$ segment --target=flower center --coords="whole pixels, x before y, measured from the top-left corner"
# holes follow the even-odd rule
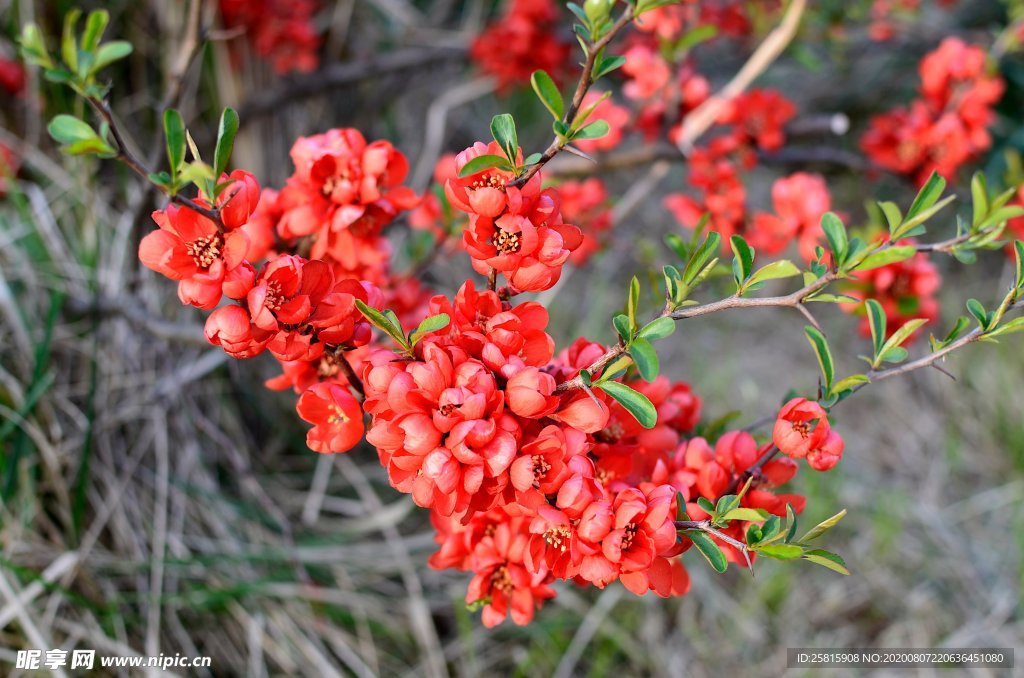
[[[317,368],[317,376],[323,379],[331,378],[337,375],[340,371],[340,366],[338,362],[338,358],[332,353],[326,351],[321,358]]]
[[[550,529],[544,533],[544,538],[547,544],[553,548],[562,552],[566,551],[571,534],[568,526],[558,526]]]
[[[507,595],[513,591],[514,587],[514,583],[506,565],[502,565],[501,567],[497,568],[491,576],[491,583],[493,588],[501,591]]]
[[[448,403],[440,407],[439,411],[441,415],[446,417],[451,416],[454,411],[459,407],[457,404]]]
[[[264,306],[270,310],[275,311],[279,310],[285,298],[281,290],[280,283],[276,281],[269,281],[267,284],[267,289]]]
[[[349,421],[349,417],[345,415],[340,406],[333,404],[328,407],[328,408],[331,413],[327,419],[328,424],[343,424]]]
[[[520,241],[519,234],[509,233],[497,227],[496,232],[492,239],[492,243],[499,252],[506,254],[518,252],[521,246]]]
[[[810,427],[809,422],[794,422],[793,425],[793,429],[800,434],[801,437],[806,438],[810,435]]]
[[[223,243],[219,234],[216,233],[193,240],[186,247],[186,251],[192,258],[196,266],[204,270],[208,269],[216,260],[220,258],[221,248]]]
[[[629,549],[638,531],[638,526],[634,523],[629,523],[625,528],[621,543],[621,550],[625,551]]]
[[[541,480],[545,479],[547,472],[551,469],[551,465],[540,455],[533,455],[532,460],[534,481],[532,486],[536,489],[539,489]]]
[[[505,184],[504,180],[500,177],[494,174],[492,174],[487,176],[481,177],[472,182],[471,187],[475,189],[488,188],[495,188],[500,189],[504,188]]]

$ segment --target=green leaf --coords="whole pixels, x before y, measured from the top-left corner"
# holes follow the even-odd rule
[[[622,405],[645,428],[653,428],[657,422],[657,412],[650,400],[645,396],[626,385],[618,382],[610,381],[597,384],[597,387],[604,391]]]
[[[558,120],[562,118],[564,114],[564,100],[557,86],[549,75],[544,70],[535,70],[531,77],[531,84],[541,102],[550,112],[554,119]]]
[[[1005,334],[1009,334],[1024,331],[1024,317],[1018,317],[1006,323],[987,333],[987,337],[997,337]]]
[[[894,346],[885,350],[880,354],[879,358],[881,362],[898,363],[906,360],[909,354],[906,348]]]
[[[450,315],[443,313],[442,313],[425,318],[420,324],[414,332],[410,336],[409,342],[414,345],[425,335],[442,329],[446,327],[450,324]]]
[[[393,312],[388,315],[389,311],[382,312],[372,308],[362,301],[356,298],[355,304],[362,315],[373,325],[396,341],[402,347],[407,350],[411,349],[400,325],[396,326],[396,319],[393,318]]]
[[[876,359],[880,356],[885,340],[887,322],[885,313],[880,303],[874,299],[866,299],[865,306],[874,348],[873,353]],[[873,366],[877,364],[873,362]]]
[[[785,540],[787,542],[791,542],[795,533],[797,525],[797,516],[791,504],[787,503],[786,510],[786,514],[787,526]]]
[[[503,150],[510,163],[514,165],[517,163],[518,150],[518,140],[515,123],[512,114],[498,114],[492,118],[490,127],[492,135],[495,140]]]
[[[666,293],[666,299],[674,308],[684,301],[684,296],[682,292],[681,285],[682,281],[680,272],[674,266],[666,265],[663,269]]]
[[[655,350],[648,340],[641,338],[637,338],[630,344],[629,353],[636,364],[641,377],[646,381],[651,382],[656,379],[660,370],[659,360]]]
[[[624,374],[626,369],[634,362],[628,354],[624,354],[615,360],[602,371],[598,384],[606,382],[615,379]]]
[[[981,302],[973,298],[967,301],[966,306],[971,315],[974,317],[983,331],[988,329],[988,314]]]
[[[880,353],[884,354],[893,348],[898,347],[903,345],[915,331],[927,323],[929,319],[914,319],[906,322],[892,334],[882,347]]]
[[[819,549],[816,549],[805,552],[802,558],[808,561],[817,564],[844,575],[849,575],[850,573],[841,557],[836,554]]]
[[[613,316],[612,321],[613,326],[623,343],[628,344],[632,339],[632,333],[628,316],[620,313]]]
[[[523,165],[525,166],[529,166],[537,164],[543,157],[543,153],[533,153],[525,158]]]
[[[225,173],[232,153],[235,139],[239,125],[239,120],[237,112],[229,107],[223,110],[219,124],[213,164],[215,176],[218,178]]]
[[[728,568],[728,562],[724,554],[715,542],[704,533],[698,530],[688,530],[684,532],[685,536],[691,540],[696,548],[712,567],[716,572],[723,573]]]
[[[180,113],[174,109],[167,109],[164,113],[164,126],[166,141],[166,147],[171,176],[176,177],[185,161],[186,146],[184,122]]]
[[[744,284],[752,272],[755,253],[743,237],[737,234],[730,237],[730,245],[734,253],[733,268],[734,278],[738,287],[742,288]]]
[[[955,322],[953,327],[943,341],[943,345],[948,345],[957,339],[970,325],[970,320],[965,316],[959,316]]]
[[[126,57],[132,53],[133,47],[131,43],[123,40],[116,40],[101,45],[97,51],[94,61],[90,70],[91,75],[97,73],[111,64]]]
[[[676,328],[676,323],[672,318],[665,316],[655,319],[639,330],[638,337],[651,341],[659,340],[667,337],[673,334]]]
[[[826,212],[821,219],[821,226],[833,255],[836,267],[840,267],[845,263],[848,246],[848,240],[845,227],[842,222],[836,214],[832,212]]]
[[[913,246],[894,246],[879,250],[868,255],[860,262],[856,266],[856,271],[865,271],[906,260],[914,256],[917,249]]]
[[[926,231],[922,225],[943,208],[956,199],[956,195],[950,195],[930,207],[911,217],[909,215],[898,231],[891,239],[896,240],[906,237],[910,237],[922,234]]]
[[[837,524],[848,513],[844,508],[842,511],[823,521],[811,529],[798,540],[801,543],[806,543],[820,537]]]
[[[937,172],[933,171],[931,175],[924,185],[920,190],[908,211],[903,225],[912,220],[926,210],[934,206],[946,187],[946,181]]]
[[[102,141],[94,129],[87,123],[73,116],[65,114],[59,114],[49,124],[47,128],[50,135],[61,144],[70,145],[78,142],[96,139]]]
[[[895,233],[902,222],[903,218],[899,208],[895,203],[887,201],[878,203],[886,219],[890,234]]]
[[[627,62],[625,56],[614,55],[612,56],[607,56],[600,60],[594,69],[593,73],[592,80],[595,81],[618,69]]]
[[[630,284],[627,301],[627,316],[629,323],[630,331],[630,335],[637,330],[638,326],[637,315],[640,291],[640,285],[637,276],[632,277]]]
[[[840,394],[845,391],[856,387],[862,384],[871,382],[867,375],[863,374],[855,374],[844,378],[835,383],[831,390],[833,394]]]
[[[495,167],[510,168],[507,159],[501,156],[490,154],[484,154],[476,157],[467,162],[458,173],[459,178],[464,178]]]
[[[1020,240],[1015,240],[1013,244],[1015,260],[1015,287],[1019,288],[1024,286],[1024,243]]]
[[[791,544],[768,544],[756,546],[753,550],[757,553],[767,557],[779,560],[791,560],[800,558],[803,553],[803,549],[799,546]]]
[[[713,231],[708,233],[701,245],[693,250],[687,263],[682,276],[683,281],[686,286],[692,288],[695,282],[704,271],[707,264],[715,255],[720,250],[721,244],[721,236],[716,232]]]
[[[823,378],[824,388],[826,392],[831,392],[831,388],[834,376],[834,366],[832,356],[825,336],[818,330],[812,326],[805,326],[805,332],[812,347],[816,353]]]
[[[82,51],[90,52],[94,51],[98,46],[102,36],[109,22],[109,13],[105,10],[96,10],[89,13],[86,22],[86,26],[83,33],[81,44]]]
[[[971,181],[972,207],[972,226],[978,227],[989,213],[988,192],[987,185],[985,177],[983,173],[979,171],[974,174]]]
[[[770,515],[764,509],[744,508],[736,508],[729,511],[722,516],[722,519],[727,521],[736,520],[759,522],[766,520]]]
[[[46,46],[45,41],[37,24],[30,22],[23,26],[19,42],[20,43],[22,55],[27,62],[32,63],[44,69],[52,69],[54,65]]]
[[[78,47],[75,35],[77,23],[81,15],[81,10],[74,8],[67,12],[64,18],[62,36],[60,50],[63,61],[70,71],[74,73],[78,71]]]
[[[62,151],[69,155],[97,155],[101,157],[115,157],[116,151],[107,142],[97,136],[93,138],[79,141],[63,146]]]
[[[752,285],[766,281],[776,279],[780,279],[798,276],[802,273],[799,268],[789,260],[780,260],[771,263],[754,272],[748,281],[748,285]]]
[[[606,120],[600,119],[592,122],[583,127],[573,134],[572,139],[595,139],[603,137],[609,132],[610,127]]]

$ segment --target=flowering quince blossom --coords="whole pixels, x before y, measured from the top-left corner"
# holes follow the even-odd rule
[[[222,289],[226,276],[242,266],[248,247],[248,239],[239,229],[221,233],[214,222],[190,208],[169,205],[164,210],[153,212],[153,218],[160,228],[145,235],[140,244],[139,257],[145,266],[174,280],[179,280],[178,293],[182,303],[209,310],[215,307],[222,298]]]
[[[607,191],[601,179],[592,177],[582,181],[567,181],[560,184],[558,189],[561,200],[561,210],[565,219],[579,225],[583,235],[583,239],[579,247],[570,254],[570,261],[577,266],[581,266],[594,254],[603,249],[607,234],[612,225],[612,214],[609,208]]]
[[[582,233],[578,227],[562,222],[559,197],[556,189],[541,189],[541,173],[537,172],[521,187],[509,185],[514,178],[513,173],[496,168],[485,169],[468,177],[458,178],[458,173],[471,159],[487,154],[498,154],[502,152],[495,141],[488,145],[479,142],[456,156],[456,177],[446,181],[446,194],[452,205],[470,214],[470,221],[463,235],[463,243],[477,272],[487,275],[492,269],[502,273],[514,289],[521,292],[535,292],[549,289],[558,281],[563,265],[582,242]]]
[[[497,81],[499,89],[504,90],[529,80],[535,70],[545,70],[559,82],[568,69],[571,45],[557,37],[561,25],[559,21],[559,6],[552,0],[511,0],[503,16],[489,26],[475,39],[470,47],[470,58],[485,73],[494,77]]]
[[[364,433],[363,412],[359,403],[348,389],[332,383],[324,382],[311,387],[305,391],[299,399],[297,406],[297,412],[302,419],[314,425],[307,435],[307,444],[312,450],[322,453],[344,452],[354,447],[361,439]]]
[[[843,453],[844,443],[838,433],[831,429],[825,410],[816,402],[798,396],[787,402],[779,412],[773,430],[772,440],[782,453],[794,458],[807,458],[809,465],[816,470],[823,471],[830,469],[839,461]]]
[[[227,29],[243,28],[249,42],[258,54],[270,61],[276,73],[283,75],[291,71],[310,72],[319,65],[317,52],[321,43],[312,20],[319,3],[312,0],[220,0],[220,11]],[[240,62],[240,57],[235,53],[235,63]]]
[[[767,254],[777,254],[785,249],[790,242],[796,241],[800,255],[804,260],[809,261],[815,259],[815,249],[820,244],[823,234],[820,227],[821,216],[831,210],[831,199],[824,180],[820,175],[799,172],[777,180],[772,185],[773,214],[760,213],[754,216],[748,241],[754,248]]]
[[[988,128],[995,120],[994,106],[1002,96],[1004,85],[1002,79],[989,73],[986,52],[980,47],[968,45],[957,38],[946,38],[936,50],[925,56],[920,65],[920,97],[905,107],[897,107],[872,119],[871,125],[861,139],[861,148],[875,163],[893,172],[911,176],[923,184],[934,170],[950,180],[960,167],[992,146]]]

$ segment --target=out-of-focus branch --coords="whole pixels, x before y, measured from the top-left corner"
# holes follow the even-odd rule
[[[372,60],[331,64],[312,73],[291,78],[280,88],[267,90],[252,97],[241,104],[238,108],[241,125],[269,113],[278,112],[282,107],[343,87],[373,78],[401,72],[427,69],[447,61],[457,61],[465,57],[466,46],[446,46],[427,48],[411,48],[384,54]]]
[[[792,40],[796,33],[808,0],[791,0],[779,25],[770,33],[735,76],[719,91],[699,106],[684,119],[677,143],[678,148],[686,154],[691,150],[695,141],[708,129],[713,125],[729,102],[741,93],[777,59]]]

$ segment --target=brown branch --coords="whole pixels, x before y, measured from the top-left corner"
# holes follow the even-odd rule
[[[620,31],[633,20],[633,8],[628,5],[606,34],[595,42],[587,42],[587,58],[570,104],[564,113],[562,121],[570,130],[574,124],[584,98],[593,83],[592,77],[597,58],[616,35]],[[527,183],[538,171],[561,151],[570,142],[557,134],[551,143],[536,163],[532,165],[520,176],[508,184],[512,186],[521,186]]]
[[[346,358],[343,352],[338,351],[336,355],[337,362],[341,370],[344,374],[350,386],[357,392],[360,401],[365,400],[365,390],[362,381]]]
[[[222,234],[226,231],[220,217],[219,211],[199,204],[193,200],[180,194],[171,194],[166,187],[153,183],[150,177],[150,172],[142,163],[129,149],[115,120],[108,102],[88,96],[87,100],[106,122],[116,145],[117,158],[137,174],[151,184],[155,186],[168,196],[171,201],[194,211],[211,220]]]

